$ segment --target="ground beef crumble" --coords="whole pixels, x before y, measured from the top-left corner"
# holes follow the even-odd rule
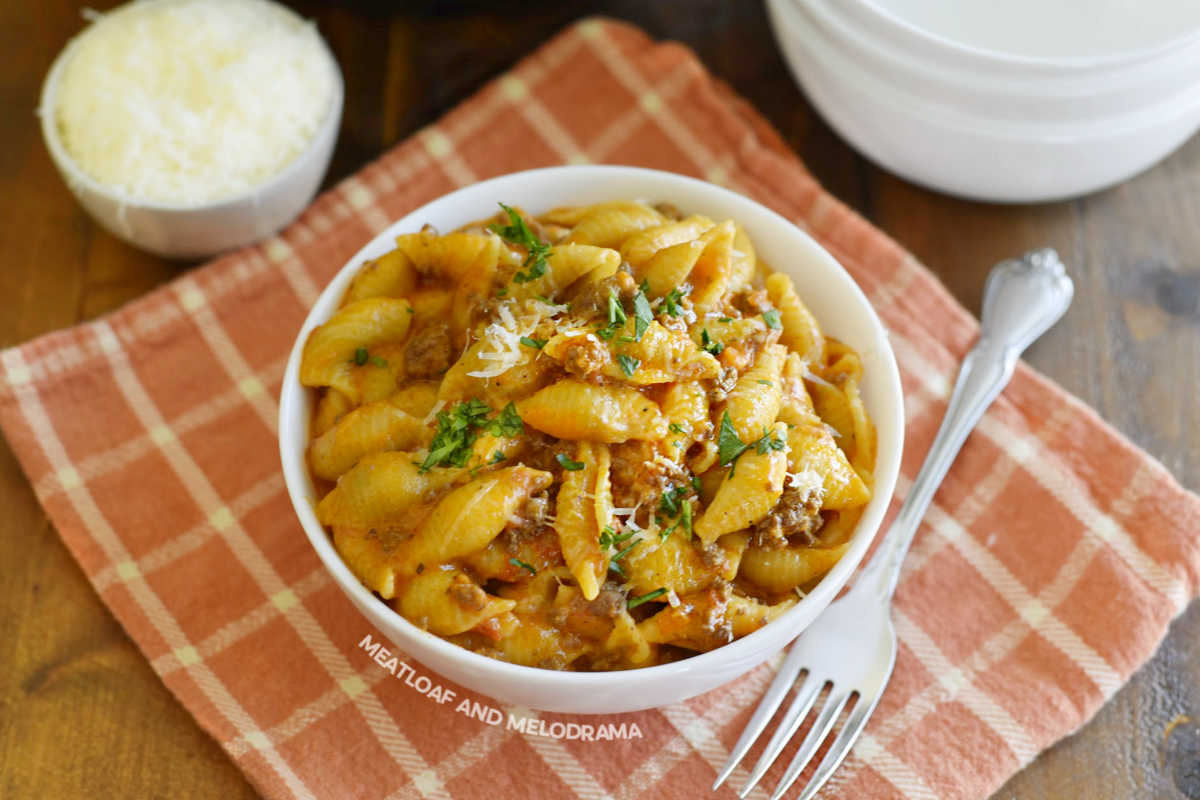
[[[792,544],[813,545],[816,541],[816,534],[825,522],[820,514],[821,502],[820,493],[790,485],[784,492],[774,509],[752,527],[750,545],[767,549],[777,549]]]

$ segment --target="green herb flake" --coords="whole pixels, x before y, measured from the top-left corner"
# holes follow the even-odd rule
[[[768,328],[775,330],[782,330],[782,326],[780,318],[780,312],[774,309],[770,309],[763,312],[762,316]]]
[[[720,317],[717,321],[721,323],[730,323],[734,320],[730,317]]]
[[[631,538],[636,534],[633,530],[617,535],[611,526],[605,526],[600,533],[599,543],[603,549],[608,550],[625,541]]]
[[[626,323],[627,317],[615,289],[610,291],[608,302],[608,323],[610,327],[615,327]]]
[[[659,511],[672,517],[677,515],[680,511],[680,500],[686,492],[686,488],[682,486],[677,486],[665,490],[660,496]]]
[[[493,454],[491,460],[489,461],[489,465],[494,465],[499,463],[507,459],[507,457],[501,450],[496,450]]]
[[[721,466],[728,466],[742,454],[749,446],[740,439],[732,422],[729,412],[725,411],[722,417],[718,433],[718,450],[719,462]]]
[[[386,359],[378,356],[371,356],[371,362],[374,366],[382,368],[388,367],[389,363]]]
[[[634,341],[640,342],[650,324],[654,319],[654,315],[645,293],[640,289],[634,297],[634,308],[635,322]]]
[[[692,476],[691,483],[694,489],[698,493],[700,493],[702,486],[702,482],[699,476]]]
[[[620,560],[637,546],[641,540],[636,540],[611,557],[610,564]]]
[[[511,438],[523,434],[523,422],[516,409],[514,403],[510,402],[497,416],[488,423],[488,431],[497,436]]]
[[[458,404],[450,409],[440,411],[437,415],[437,428],[427,456],[420,466],[419,471],[424,473],[436,466],[449,465],[459,467],[465,466],[470,454],[480,426],[484,425],[491,408],[479,400],[473,399]]]
[[[669,424],[668,428],[670,432],[682,435],[688,432],[678,423],[673,422]]]
[[[360,347],[355,350],[354,357],[354,363],[359,366],[365,365],[369,359],[369,354],[367,348],[363,347]]]
[[[648,278],[644,278],[639,286],[639,291],[643,294],[648,296],[651,291],[649,282]]]
[[[637,597],[628,599],[627,607],[631,610],[642,604],[656,599],[666,594],[669,591],[665,588],[660,588]]]
[[[664,297],[663,304],[667,314],[673,317],[679,317],[681,313],[679,302],[686,293],[680,288],[673,289]]]
[[[565,470],[572,471],[577,471],[582,470],[586,465],[582,462],[574,461],[564,454],[562,453],[557,453],[555,459]]]
[[[680,524],[690,539],[692,535],[692,505],[690,501],[684,501],[681,509]]]
[[[481,400],[473,399],[458,404],[452,408],[440,411],[437,415],[437,428],[428,454],[419,467],[419,472],[424,473],[437,466],[447,466],[464,467],[471,456],[473,446],[481,430],[485,430],[497,436],[510,437],[520,434],[523,430],[523,424],[512,402],[494,418],[488,419],[491,408]]]
[[[757,384],[768,386],[773,386],[772,382],[768,380],[763,380],[761,379],[756,381]]]
[[[532,281],[545,275],[547,268],[547,264],[543,257],[535,261],[524,271],[519,271],[514,274],[513,278],[513,282],[520,284]],[[528,259],[524,263],[528,263]]]
[[[522,271],[518,271],[513,277],[513,281],[518,284],[532,281],[543,276],[547,270],[546,260],[551,253],[550,245],[536,237],[521,216],[512,208],[502,203],[498,203],[511,221],[508,226],[492,225],[490,229],[507,241],[526,248],[527,255],[522,265]]]
[[[542,349],[548,341],[546,340],[522,336],[520,339],[520,343],[525,346],[536,349]]]
[[[620,354],[616,357],[621,370],[626,377],[633,377],[640,363],[639,359],[625,354]]]
[[[763,455],[771,451],[782,451],[786,449],[786,441],[773,432],[768,432],[753,443],[758,454]]]
[[[537,575],[537,570],[530,564],[515,557],[510,557],[509,562],[511,565],[519,567],[528,571],[533,575]]]
[[[702,349],[715,356],[720,354],[724,349],[724,345],[720,342],[712,338],[707,329],[703,328],[701,332]]]

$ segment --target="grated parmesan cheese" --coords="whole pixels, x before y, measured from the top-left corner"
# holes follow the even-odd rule
[[[527,337],[534,332],[544,319],[548,319],[566,310],[566,306],[535,302],[527,304],[520,319],[513,315],[514,301],[507,301],[498,305],[496,311],[497,318],[484,329],[483,337],[490,349],[478,353],[478,359],[490,363],[484,368],[468,372],[468,376],[486,378],[498,377],[519,364],[523,363],[529,351],[520,341],[522,337]]]
[[[140,0],[91,18],[92,24],[76,38],[60,75],[52,114],[64,147],[83,172],[114,190],[125,200],[199,206],[245,193],[277,174],[303,151],[331,110],[336,90],[336,69],[313,25],[268,0]]]

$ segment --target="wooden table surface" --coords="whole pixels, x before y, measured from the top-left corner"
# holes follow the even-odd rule
[[[389,3],[295,4],[316,21],[340,61],[347,87],[344,121],[328,183],[338,180],[445,111],[577,16],[591,10],[634,21],[655,37],[683,40],[696,50],[706,65],[762,110],[828,188],[906,246],[938,275],[965,306],[978,314],[984,275],[994,262],[1038,245],[1058,247],[1076,283],[1076,301],[1064,321],[1031,348],[1027,358],[1159,459],[1189,488],[1200,483],[1200,137],[1162,163],[1119,187],[1075,201],[1035,206],[994,206],[957,200],[920,189],[871,165],[837,138],[807,104],[787,73],[773,42],[761,4],[755,2],[619,0],[581,4],[460,2],[440,4],[441,13],[394,10]],[[224,754],[173,698],[91,588],[41,510],[6,443],[0,444],[0,796],[19,798],[124,797],[253,797],[254,791]],[[75,202],[50,164],[34,114],[41,82],[57,50],[81,27],[80,0],[0,1],[0,50],[6,61],[0,88],[0,347],[103,314],[195,265],[171,263],[138,252],[98,228]],[[1200,720],[1200,604],[1195,603],[1177,620],[1156,656],[1082,730],[1044,753],[998,792],[997,798],[1200,798],[1200,734],[1186,723],[1164,739],[1165,730],[1182,714]]]

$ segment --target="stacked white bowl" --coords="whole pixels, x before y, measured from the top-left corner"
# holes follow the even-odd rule
[[[815,107],[841,136],[874,162],[916,183],[960,196],[1000,202],[1048,201],[1081,195],[1121,181],[1155,164],[1200,128],[1200,0],[788,0],[766,0],[775,34],[791,70]]]

